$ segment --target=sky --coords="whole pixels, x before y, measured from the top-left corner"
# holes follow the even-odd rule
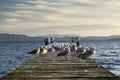
[[[60,35],[69,34],[75,34],[81,36],[105,36],[116,35],[120,35],[120,0],[0,0],[0,33],[20,34],[25,34],[31,36],[38,36],[56,34],[62,34]]]

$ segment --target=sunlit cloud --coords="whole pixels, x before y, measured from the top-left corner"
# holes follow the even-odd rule
[[[5,20],[7,24],[8,23],[15,23],[19,21],[19,20],[14,18],[10,18]]]
[[[55,34],[59,32],[61,34],[75,34],[87,36],[94,35],[99,36],[104,34],[105,35],[110,35],[119,34],[120,18],[120,1],[118,0],[20,0],[22,1],[11,0],[11,2],[3,0],[2,0],[0,4],[0,24],[1,34],[4,30],[4,32],[11,33],[23,33],[29,35],[35,35],[33,36],[40,35]]]

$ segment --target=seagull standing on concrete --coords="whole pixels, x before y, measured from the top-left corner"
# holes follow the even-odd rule
[[[78,46],[77,48],[77,52],[80,54],[84,54],[86,52],[86,48],[82,46]]]
[[[39,55],[47,54],[48,50],[47,50],[46,46],[40,46],[37,50],[36,54],[41,54]]]
[[[82,59],[93,59],[93,55],[95,54],[96,50],[96,48],[94,47],[91,47],[87,48],[85,53],[84,54],[80,54],[76,57],[78,57]]]
[[[68,56],[69,56],[71,52],[69,47],[66,47],[64,51],[63,51],[56,55],[59,56],[64,56],[66,61],[67,59],[68,61]]]

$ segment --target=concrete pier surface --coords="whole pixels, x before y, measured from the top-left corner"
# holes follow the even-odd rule
[[[56,57],[56,56],[58,52],[54,52],[56,53],[48,53],[47,55],[43,55],[41,56],[37,55],[34,59],[23,64],[18,68],[12,72],[1,78],[0,79],[1,80],[65,80],[63,79],[68,80],[120,80],[120,78],[118,77],[114,74],[110,72],[101,66],[97,64],[96,63],[94,60],[86,59],[88,60],[81,60],[75,56],[77,55],[75,54],[70,54],[72,55],[68,58],[71,60],[65,60],[65,58],[63,57]]]

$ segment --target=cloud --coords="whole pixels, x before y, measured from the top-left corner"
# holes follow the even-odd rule
[[[59,24],[60,23],[61,25],[61,21],[63,24],[67,23],[67,24],[73,22],[73,21],[76,22],[72,24],[75,24],[79,21],[83,23],[85,21],[89,23],[89,22],[93,24],[96,23],[105,23],[105,20],[107,24],[112,22],[113,21],[109,18],[120,17],[119,14],[120,13],[115,13],[111,11],[113,10],[109,10],[109,7],[112,7],[109,5],[113,5],[112,3],[113,1],[114,5],[118,2],[119,1],[115,1],[111,0],[109,3],[107,0],[99,2],[101,1],[99,0],[76,0],[78,1],[70,0],[50,0],[52,1],[46,0],[38,0],[32,1],[34,0],[30,0],[28,1],[24,1],[27,3],[22,4],[16,3],[18,4],[14,4],[11,8],[14,8],[15,10],[15,11],[7,13],[7,16],[18,17],[21,19],[24,19],[26,16],[26,21],[29,22],[29,21],[40,22],[46,21],[47,22],[55,22]],[[116,20],[114,20],[113,23],[116,24]],[[108,10],[106,10],[106,6],[107,8]],[[71,22],[70,21],[71,18]]]
[[[119,28],[120,26],[110,25],[103,25],[105,24],[101,25],[98,24],[94,25],[59,25],[58,27],[57,23],[55,26],[49,26],[42,23],[23,23],[25,24],[19,23],[15,23],[17,24],[11,24],[1,25],[0,29],[1,28],[0,32],[5,32],[21,34],[21,33],[24,34],[30,35],[33,36],[38,36],[50,34],[59,34],[57,33],[62,34],[75,34],[83,36],[102,36],[115,35],[120,33],[119,30]],[[52,25],[54,24],[50,24],[48,25]],[[16,27],[17,25],[17,29]]]
[[[19,20],[14,18],[10,18],[5,20],[7,24],[8,23],[15,23],[19,21]]]
[[[113,25],[120,25],[120,4],[119,6],[120,2],[119,0],[10,0],[8,1],[4,0],[0,0],[0,26],[4,26],[6,28],[0,28],[3,29],[5,32],[5,30],[11,33],[12,31],[15,32],[23,33],[23,30],[25,34],[34,35],[47,34],[52,33],[56,33],[58,32],[62,34],[67,33],[69,34],[74,33],[82,34],[85,33],[85,35],[92,35],[96,33],[97,31],[100,32],[107,30],[106,35],[108,35],[108,33],[112,34],[112,31],[114,35],[115,33],[116,32],[111,30],[115,30],[117,31],[116,33],[117,35],[118,31],[117,29],[114,29]],[[90,34],[90,31],[94,31],[92,32]],[[18,30],[19,28],[19,32]]]

